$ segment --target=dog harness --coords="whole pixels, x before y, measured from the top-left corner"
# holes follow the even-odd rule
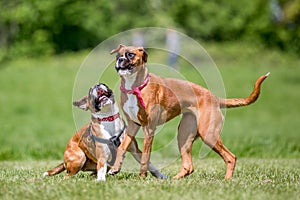
[[[91,124],[88,128],[89,135],[90,135],[92,139],[96,141],[101,143],[106,144],[109,146],[114,146],[112,147],[117,148],[121,143],[120,138],[124,132],[126,128],[126,124],[124,122],[124,126],[123,128],[119,134],[115,135],[108,139],[101,138],[95,135],[91,132]]]
[[[120,138],[121,136],[124,132],[126,128],[126,124],[124,122],[124,126],[120,133],[117,135],[115,135],[108,139],[101,138],[93,134],[91,130],[91,125],[87,128],[87,132],[88,136],[93,140],[91,141],[102,143],[107,145],[111,153],[111,158],[109,162],[108,160],[108,164],[112,166],[114,164],[116,157],[116,150],[121,143]]]
[[[150,75],[148,74],[147,76],[140,86],[135,87],[131,90],[124,89],[126,88],[121,84],[120,86],[120,90],[125,93],[130,94],[136,95],[136,96],[138,100],[141,104],[143,107],[144,108],[146,107],[141,95],[141,91],[148,83],[150,79]]]

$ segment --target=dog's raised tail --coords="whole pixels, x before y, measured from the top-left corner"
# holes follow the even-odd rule
[[[248,97],[244,98],[237,98],[227,99],[219,98],[220,107],[223,108],[229,108],[245,106],[249,105],[255,102],[258,98],[260,94],[261,85],[264,80],[270,75],[270,72],[267,73],[267,74],[260,77],[256,80],[253,91]]]
[[[44,178],[45,177],[48,176],[52,176],[60,173],[65,170],[65,168],[64,163],[62,163],[52,169],[43,173]]]

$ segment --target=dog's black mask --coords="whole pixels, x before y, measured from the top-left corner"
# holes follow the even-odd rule
[[[93,106],[97,112],[101,110],[102,106],[110,99],[110,100],[114,101],[113,94],[112,90],[105,84],[103,83],[99,83],[89,89],[89,98],[93,99],[92,100],[92,102],[91,102]]]
[[[122,56],[119,54],[116,55],[116,63],[115,68],[117,72],[122,69],[123,70],[132,70],[134,66],[135,65],[131,63],[135,56],[135,54],[130,52],[126,52],[124,56]]]

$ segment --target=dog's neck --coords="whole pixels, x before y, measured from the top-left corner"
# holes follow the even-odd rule
[[[125,125],[123,120],[122,120],[120,115],[119,113],[119,109],[117,103],[114,103],[113,107],[112,105],[110,111],[104,112],[101,111],[96,113],[92,113],[92,114],[91,118],[92,122],[100,124],[100,125],[105,131],[109,133],[110,137],[120,133],[124,128]]]
[[[90,114],[92,115],[91,118],[92,116],[92,121],[96,121],[94,122],[98,121],[99,123],[99,119],[101,119],[109,117],[114,116],[119,113],[119,109],[117,103],[114,103],[108,111],[104,112],[102,111],[95,113]]]
[[[131,90],[136,87],[140,86],[144,81],[146,78],[148,74],[148,72],[147,68],[143,65],[140,70],[128,76],[122,76],[121,84],[125,87],[126,90]]]

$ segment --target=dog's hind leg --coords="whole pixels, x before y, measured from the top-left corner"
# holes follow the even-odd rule
[[[220,137],[221,129],[222,131],[223,121],[223,117],[221,112],[218,108],[217,110],[211,110],[207,112],[201,112],[202,116],[200,118],[199,134],[203,141],[222,157],[225,162],[227,169],[225,177],[225,179],[230,179],[233,175],[234,170],[236,162],[236,156],[233,154],[224,146]]]
[[[223,144],[221,140],[220,138],[212,149],[221,156],[225,162],[227,167],[225,178],[226,179],[228,179],[232,177],[233,175],[236,162],[236,156],[229,151]]]
[[[60,164],[54,168],[50,170],[43,173],[44,178],[46,176],[52,176],[60,173],[65,170],[64,163],[62,163]]]
[[[85,153],[78,147],[73,149],[69,151],[66,151],[64,157],[65,167],[67,172],[64,178],[65,179],[66,179],[76,174],[81,170],[85,163],[87,158],[86,157]]]
[[[192,173],[193,173],[194,169],[192,161],[192,145],[197,135],[197,123],[196,118],[193,114],[189,113],[184,113],[179,125],[178,130],[178,135],[177,137],[179,150],[182,158],[182,165],[180,171],[177,175],[172,178],[174,179],[178,179],[186,176]]]
[[[89,175],[92,176],[96,176],[97,174],[97,164],[90,159],[87,158],[85,163],[81,170],[84,171],[91,171],[93,172]]]

